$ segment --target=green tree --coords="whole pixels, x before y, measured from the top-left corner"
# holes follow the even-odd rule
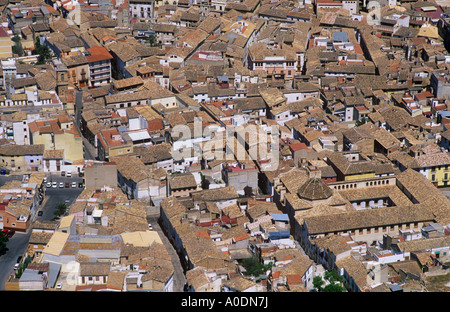
[[[258,276],[263,274],[272,267],[272,263],[266,265],[260,262],[255,256],[248,258],[242,260],[242,266],[244,267],[246,271],[243,275],[252,276]]]
[[[40,65],[44,64],[45,60],[49,59],[51,58],[51,54],[49,49],[47,45],[41,45],[40,43],[40,39],[38,38],[36,38],[35,44],[35,48],[33,52],[34,55],[38,55],[38,60],[35,64]]]
[[[332,283],[327,285],[323,288],[323,292],[343,292],[346,290],[339,284]]]
[[[325,283],[321,277],[322,276],[315,276],[313,279],[313,286],[316,290],[320,292],[321,290],[322,292],[322,288]]]
[[[14,41],[14,46],[12,48],[13,53],[18,55],[19,57],[22,56],[23,56],[23,47],[21,42],[21,38],[17,35],[15,35],[12,39],[13,43]]]
[[[202,173],[200,173],[201,177],[201,185],[202,189],[209,189],[210,182],[209,181]]]
[[[334,270],[330,272],[329,271],[325,272],[324,276],[325,280],[329,282],[324,288],[323,286],[325,283],[321,276],[315,276],[313,279],[313,285],[315,289],[319,292],[343,292],[346,290],[345,289],[342,285],[343,280],[342,276],[339,275],[336,270]]]
[[[325,272],[324,276],[326,280],[330,282],[331,283],[338,282],[342,282],[343,280],[342,276],[338,275],[337,271],[335,270],[334,270],[330,272],[329,271]]]
[[[9,237],[3,234],[3,232],[0,232],[0,252],[5,251],[6,249],[6,245],[9,240]]]
[[[356,128],[357,127],[366,123],[370,121],[367,117],[362,117],[361,119],[356,121],[355,124]]]
[[[58,216],[59,216],[63,215],[66,211],[68,207],[67,206],[64,202],[59,202],[57,205],[57,210],[55,211],[55,215]]]
[[[151,47],[158,46],[157,39],[156,35],[155,34],[151,34],[145,41],[146,43],[150,44]]]
[[[19,267],[16,272],[15,276],[16,278],[20,278],[24,271],[27,267],[30,262],[31,264],[32,258],[31,256],[27,256],[24,261],[20,263]]]

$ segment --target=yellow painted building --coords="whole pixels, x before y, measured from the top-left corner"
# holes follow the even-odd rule
[[[61,123],[56,119],[52,119],[50,120],[43,120],[35,121],[29,124],[30,134],[30,143],[34,145],[36,144],[40,144],[44,145],[46,150],[64,150],[64,157],[66,161],[73,162],[84,159],[83,146],[82,139],[72,125],[70,129],[65,129],[60,126],[66,126],[65,122]]]
[[[20,172],[41,171],[42,167],[42,162],[44,150],[44,145],[26,145],[12,144],[10,145],[2,145],[0,148],[0,168],[7,169],[16,172]]]
[[[346,151],[341,153],[337,152],[332,154],[328,157],[328,163],[332,166],[336,173],[338,181],[351,181],[363,179],[368,179],[376,177],[377,170],[376,169],[376,165],[371,161],[366,159],[357,151]]]
[[[121,134],[115,127],[111,129],[106,129],[99,131],[98,136],[98,156],[100,160],[107,161],[116,156],[120,156],[128,154],[133,153],[133,144],[129,135],[125,134]]]
[[[375,172],[370,172],[366,173],[362,173],[358,174],[346,175],[345,176],[344,180],[346,181],[350,181],[364,179],[374,178],[375,176]]]
[[[62,132],[64,133],[54,134],[54,140],[51,133],[43,134],[33,134],[33,140],[34,144],[44,144],[46,149],[53,149],[58,150],[63,149],[66,161],[74,162],[80,160],[84,158],[83,153],[83,148],[82,141],[81,137],[69,132]]]
[[[450,157],[447,153],[443,152],[438,152],[436,153],[424,154],[416,157],[416,161],[418,165],[416,169],[421,173],[434,185],[438,187],[450,185],[449,181],[450,179]]]
[[[3,27],[0,27],[0,59],[5,59],[10,58],[13,56],[12,51],[12,45],[13,43],[10,37],[4,29]]]

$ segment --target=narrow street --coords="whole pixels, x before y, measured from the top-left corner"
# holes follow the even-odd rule
[[[82,135],[80,127],[81,121],[81,114],[83,107],[82,95],[82,91],[77,90],[76,92],[75,107],[75,118],[74,123],[78,132],[82,138],[83,142],[83,146],[84,156],[85,159],[94,160],[96,159],[97,152],[94,146]]]
[[[16,262],[18,256],[22,256],[25,252],[28,246],[29,239],[32,231],[30,226],[30,228],[26,233],[16,232],[9,240],[7,244],[8,249],[5,254],[0,256],[0,291],[4,290],[5,282],[11,274],[14,274],[14,265]],[[67,200],[70,202],[74,200],[81,193],[82,189],[80,188],[61,188],[50,188],[46,189],[46,197],[40,209],[44,212],[42,216],[34,216],[32,222],[39,220],[50,220],[54,218],[56,207],[59,202],[63,202]],[[83,178],[75,177],[69,178],[58,175],[49,175],[49,180],[61,182],[72,181],[80,182]],[[7,176],[0,176],[0,186],[11,180],[21,180],[22,175],[11,175]]]
[[[16,232],[9,240],[7,244],[8,251],[0,257],[0,291],[4,291],[5,283],[11,274],[14,274],[14,264],[16,263],[17,257],[23,255],[26,250],[28,246],[28,242],[31,235],[31,228],[25,233]]]
[[[184,286],[186,282],[186,277],[185,279],[184,271],[181,265],[178,255],[169,240],[165,235],[160,226],[157,222],[157,218],[150,218],[150,222],[152,225],[154,230],[158,232],[164,245],[166,248],[171,258],[174,269],[174,281],[173,292],[183,292]]]

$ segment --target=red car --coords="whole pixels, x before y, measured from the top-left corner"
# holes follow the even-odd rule
[[[70,183],[68,182],[66,182],[65,185],[66,188],[69,188],[70,187]]]
[[[3,235],[5,235],[9,237],[12,237],[14,235],[15,231],[14,230],[10,230],[4,229],[2,231]]]

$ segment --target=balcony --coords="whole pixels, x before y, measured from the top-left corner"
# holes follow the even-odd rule
[[[108,61],[107,63],[97,64],[95,64],[95,63],[91,65],[90,63],[89,67],[92,69],[95,69],[104,67],[108,67],[108,68],[110,67],[110,63]]]
[[[93,81],[99,80],[110,79],[110,75],[103,75],[101,76],[91,76],[90,80]]]
[[[104,73],[110,73],[110,69],[109,67],[104,69],[98,70],[92,70],[91,69],[90,74],[93,75]]]

